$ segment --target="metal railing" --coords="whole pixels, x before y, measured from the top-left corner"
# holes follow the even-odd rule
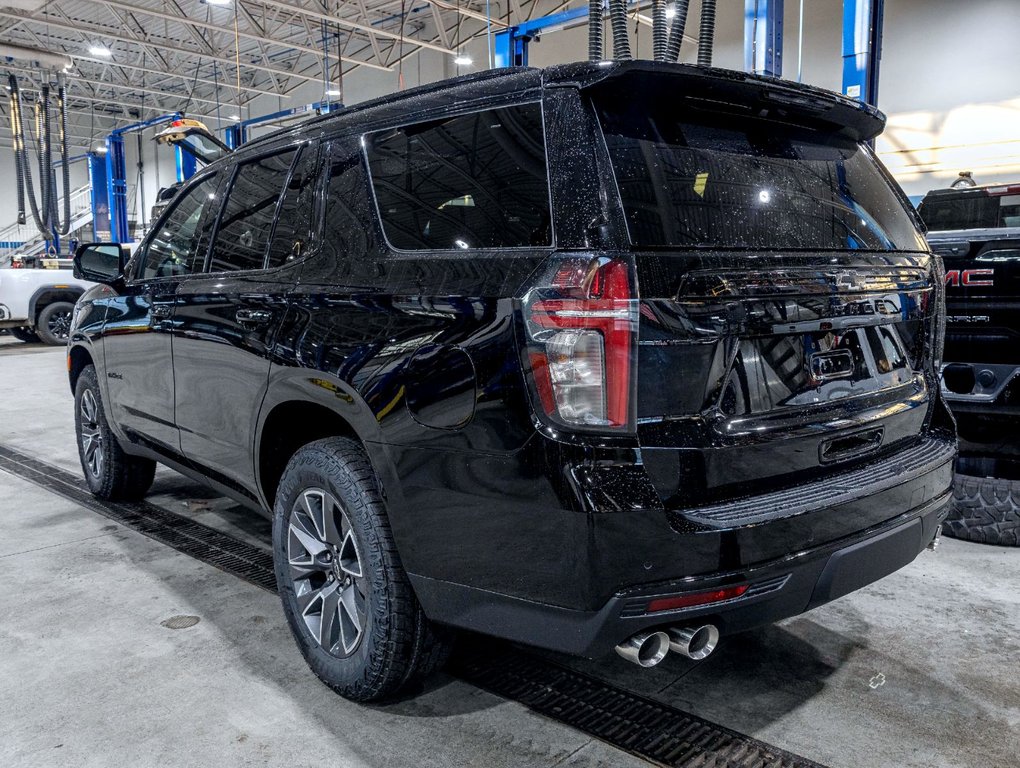
[[[14,223],[0,230],[0,266],[8,265],[14,256],[30,256],[40,254],[45,250],[47,238],[40,233],[30,220],[24,224]],[[73,236],[77,231],[91,223],[93,216],[91,204],[91,185],[87,184],[72,191],[70,199],[71,223],[69,237]]]

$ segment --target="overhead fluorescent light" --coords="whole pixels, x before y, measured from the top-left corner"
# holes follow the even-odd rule
[[[107,152],[107,147],[103,144],[98,144],[94,149],[95,153],[104,154]]]
[[[99,57],[110,57],[112,54],[111,50],[105,46],[99,45],[91,45],[88,50],[91,55]]]
[[[330,89],[326,91],[326,95],[332,97],[336,97],[341,95],[341,91],[337,89]]]
[[[210,5],[223,6],[230,5],[232,0],[205,0]]]
[[[473,63],[472,59],[468,56],[464,55],[459,55],[454,58],[455,65],[460,66],[468,66]]]
[[[236,114],[231,114],[233,115],[229,115],[227,119],[233,121],[238,121],[238,123],[241,119],[240,115]]]

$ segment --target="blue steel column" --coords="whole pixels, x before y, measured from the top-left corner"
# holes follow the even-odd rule
[[[93,214],[92,225],[92,234],[94,241],[102,241],[111,239],[109,200],[107,189],[107,176],[105,160],[94,152],[89,152],[87,158],[87,164],[90,187],[90,202]]]
[[[782,77],[784,5],[784,0],[745,0],[745,19],[744,32],[745,54],[745,71],[776,77]]]
[[[123,136],[118,133],[111,133],[106,140],[106,170],[107,192],[112,241],[116,243],[129,243],[128,223],[127,190],[125,154]]]
[[[884,10],[884,0],[844,0],[843,13],[843,40],[842,44],[843,62],[842,92],[846,95],[872,105],[877,105]]]
[[[182,150],[180,146],[175,146],[176,166],[176,176],[178,182],[183,182],[190,178],[196,172],[196,160],[194,156]]]

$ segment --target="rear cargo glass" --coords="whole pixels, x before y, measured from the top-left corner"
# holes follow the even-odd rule
[[[952,193],[936,193],[928,195],[919,206],[919,212],[929,231],[943,231],[1011,227],[1020,227],[1020,194],[990,194],[986,191]]]
[[[691,110],[667,99],[613,98],[595,100],[623,203],[633,245],[640,247],[702,247],[719,248],[845,250],[924,250],[924,242],[901,201],[867,149],[844,136],[780,122]]]

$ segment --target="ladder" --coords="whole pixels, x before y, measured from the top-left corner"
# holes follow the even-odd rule
[[[14,223],[0,230],[0,267],[9,264],[14,256],[34,256],[45,252],[48,237],[41,235],[30,218],[25,224]],[[70,205],[71,223],[68,238],[72,238],[83,228],[93,221],[93,212],[91,204],[91,185],[87,184],[72,191],[70,197]],[[62,199],[58,204],[58,210],[62,211]]]

